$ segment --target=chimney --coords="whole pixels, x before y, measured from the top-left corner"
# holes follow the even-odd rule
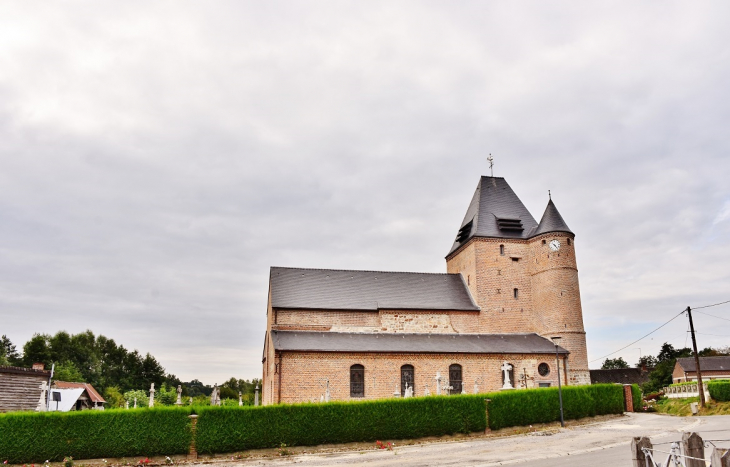
[[[43,371],[45,368],[45,367],[44,363],[35,363],[32,365],[32,369],[35,370],[39,370]]]

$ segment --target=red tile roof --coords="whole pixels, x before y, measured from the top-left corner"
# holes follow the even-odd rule
[[[74,382],[54,381],[53,384],[56,388],[61,389],[84,388],[87,392],[92,402],[97,403],[106,403],[106,402],[93,386],[87,383]]]

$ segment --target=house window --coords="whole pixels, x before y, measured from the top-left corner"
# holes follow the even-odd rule
[[[551,386],[551,383],[549,382],[539,382],[538,385],[539,388],[547,388]]]
[[[462,390],[462,366],[458,364],[452,364],[449,368],[449,386],[451,386],[451,394],[461,394]]]
[[[350,367],[350,397],[355,397],[360,398],[364,397],[364,366],[359,364],[355,364]]]
[[[513,294],[515,299],[518,299],[518,289],[516,288],[513,289]]]
[[[547,376],[550,372],[550,368],[548,364],[543,362],[538,365],[538,372],[540,376]]]
[[[401,396],[405,396],[405,391],[407,387],[414,388],[414,367],[411,365],[403,365],[401,368]],[[414,392],[415,395],[415,389]]]
[[[504,245],[500,245],[500,255],[504,255],[505,253]]]

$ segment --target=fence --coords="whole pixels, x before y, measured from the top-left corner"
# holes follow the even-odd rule
[[[689,384],[673,385],[663,388],[662,390],[667,398],[686,398],[699,397],[699,391],[697,383]],[[705,395],[705,400],[710,400],[710,395],[706,382],[703,382],[703,387]]]
[[[730,467],[730,449],[719,447],[713,443],[718,442],[730,442],[730,440],[704,440],[696,433],[684,433],[681,441],[677,441],[657,444],[660,448],[655,447],[648,437],[636,437],[632,439],[631,446],[633,467],[667,467],[671,466],[694,467],[706,467],[705,448],[712,448],[712,453],[710,457],[710,467]],[[662,458],[666,459],[662,463]]]

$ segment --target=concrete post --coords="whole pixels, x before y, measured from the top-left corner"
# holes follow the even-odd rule
[[[730,467],[730,450],[722,448],[714,447],[713,453],[711,459],[711,463],[712,467]]]
[[[704,443],[701,437],[697,433],[693,432],[689,433],[685,432],[682,437],[682,450],[684,455],[697,458],[704,459]],[[686,467],[706,467],[704,460],[686,459]]]
[[[634,437],[631,442],[632,460],[632,467],[646,467],[646,457],[641,448],[653,449],[653,446],[649,438],[645,437]]]
[[[196,428],[198,415],[194,414],[188,416],[191,420],[191,431],[192,435],[190,448],[189,450],[188,459],[197,460],[198,456],[196,448]]]

